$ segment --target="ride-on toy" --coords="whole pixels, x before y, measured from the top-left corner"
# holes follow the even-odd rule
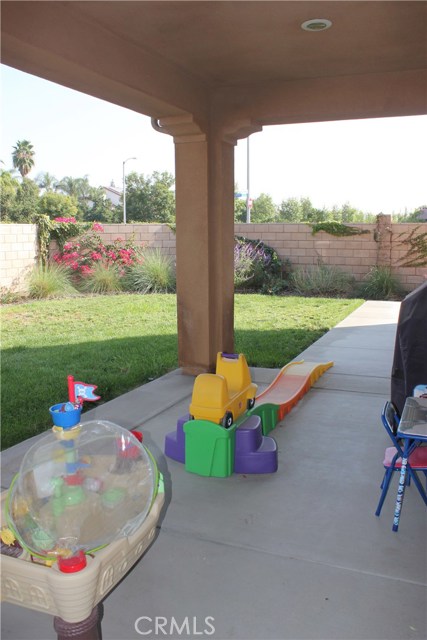
[[[245,356],[241,354],[231,354],[218,352],[217,356],[216,369],[216,374],[201,374],[196,378],[193,389],[192,399],[189,409],[190,419],[207,420],[228,428],[247,410],[254,408],[257,385],[252,383],[249,368]]]
[[[254,398],[255,385],[251,383],[250,372],[244,356],[218,353],[216,375],[202,374],[196,378],[189,413],[178,419],[176,429],[165,436],[165,455],[184,464],[187,471],[208,477],[225,477],[234,473],[249,474],[272,473],[277,471],[278,461],[277,444],[268,435],[325,371],[332,366],[332,362],[323,363],[295,361],[284,366],[267,389]]]

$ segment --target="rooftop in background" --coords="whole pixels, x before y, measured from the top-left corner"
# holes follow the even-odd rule
[[[113,205],[116,206],[120,204],[120,200],[122,196],[122,191],[118,191],[118,190],[112,187],[108,187],[104,186],[102,188],[104,191],[106,198],[110,200]]]

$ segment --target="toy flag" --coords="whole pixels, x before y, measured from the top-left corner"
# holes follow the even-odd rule
[[[74,382],[75,397],[84,401],[88,401],[93,402],[99,400],[100,396],[95,395],[93,391],[97,389],[97,385],[88,384],[81,382]]]
[[[73,376],[69,375],[67,378],[68,384],[69,401],[72,402],[80,401],[82,403],[86,401],[94,402],[100,399],[100,396],[95,395],[93,391],[97,389],[98,386],[78,381],[79,382],[75,382]]]

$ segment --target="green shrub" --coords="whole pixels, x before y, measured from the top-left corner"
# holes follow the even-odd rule
[[[3,306],[3,304],[10,304],[17,303],[25,298],[24,294],[21,292],[17,292],[7,288],[3,286],[0,290],[0,302]]]
[[[379,300],[392,300],[401,299],[406,293],[398,278],[392,271],[390,267],[384,266],[374,266],[369,271],[360,285],[358,291],[360,296],[368,299]]]
[[[34,268],[29,275],[28,283],[29,297],[39,299],[58,297],[76,294],[77,292],[71,281],[71,275],[70,270],[63,266],[53,263],[49,263],[45,265],[40,265]]]
[[[282,268],[282,263],[276,251],[259,240],[252,240],[241,237],[236,237],[234,248],[234,283],[236,289],[260,290],[264,287],[268,287],[273,281],[276,282],[281,280]]]
[[[147,249],[139,253],[137,262],[128,268],[125,278],[125,288],[131,291],[144,294],[149,293],[166,293],[175,291],[176,285],[176,280],[174,262],[170,256],[164,254],[161,250],[157,249]]]
[[[260,294],[271,295],[278,295],[282,294],[289,289],[289,283],[288,279],[280,276],[276,277],[271,276],[266,279],[260,290]]]
[[[300,267],[291,273],[289,279],[290,289],[295,292],[301,295],[336,296],[344,296],[349,294],[352,290],[354,286],[354,278],[350,275],[335,266],[321,263],[315,266],[307,267]]]
[[[101,261],[94,264],[82,279],[79,285],[82,291],[97,294],[114,293],[122,290],[122,277],[116,264],[112,264],[102,261]]]

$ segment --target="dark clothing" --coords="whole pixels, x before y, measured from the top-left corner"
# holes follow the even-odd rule
[[[401,415],[407,397],[413,395],[414,387],[418,385],[427,384],[427,281],[405,297],[401,304],[397,328],[394,356],[391,377],[391,400]]]

